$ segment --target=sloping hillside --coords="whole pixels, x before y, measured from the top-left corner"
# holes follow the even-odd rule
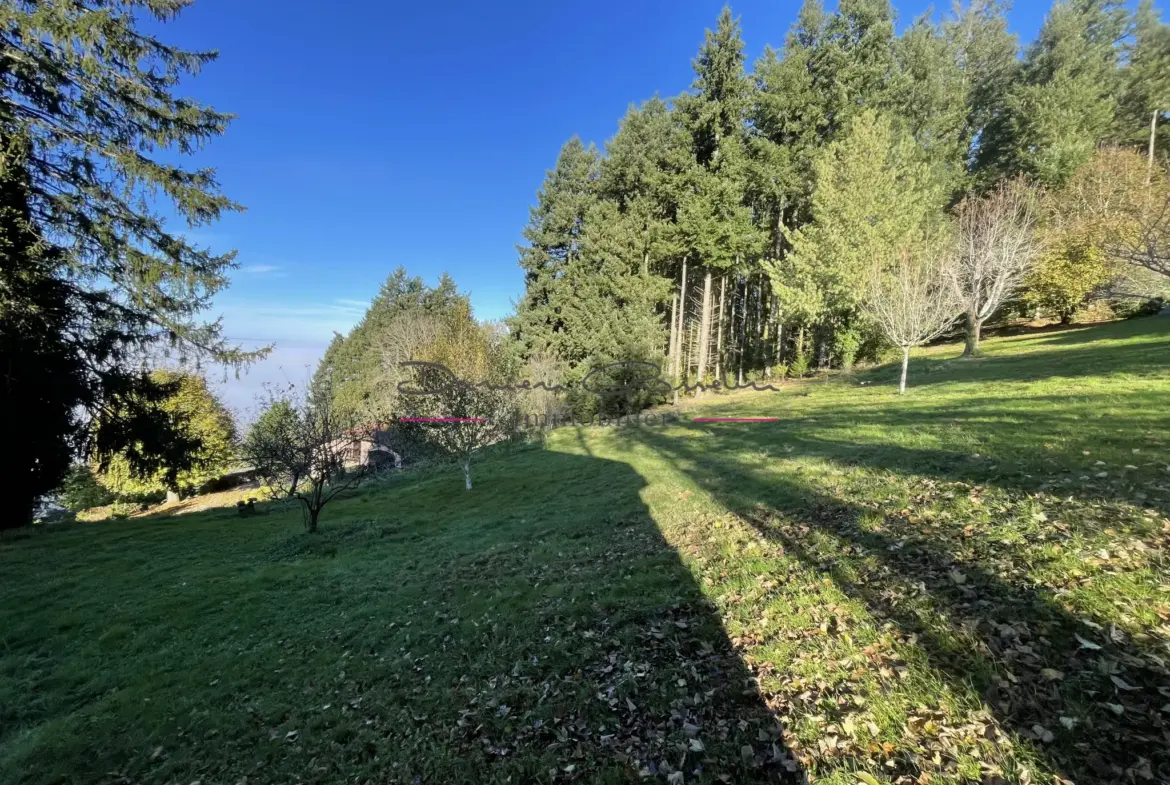
[[[1170,515],[1170,318],[1149,319],[987,341],[985,359],[960,362],[956,346],[936,347],[912,362],[908,395],[894,395],[896,368],[786,387],[781,393],[737,393],[700,403],[693,416],[776,416],[780,422],[557,430],[542,446],[491,455],[477,467],[476,490],[465,493],[456,471],[403,476],[327,509],[319,536],[304,535],[295,509],[242,520],[230,509],[39,530],[0,541],[0,781],[17,783],[556,782],[764,782],[785,780],[939,782],[1138,782],[1170,778],[1163,707],[1170,701],[1170,572],[1165,559]]]

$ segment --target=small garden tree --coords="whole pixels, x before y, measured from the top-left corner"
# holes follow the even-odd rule
[[[512,357],[503,344],[503,336],[486,325],[477,324],[467,309],[446,318],[437,338],[418,359],[404,364],[414,370],[414,381],[404,389],[402,410],[407,414],[400,422],[403,435],[409,440],[421,443],[455,460],[463,470],[466,490],[472,490],[471,465],[473,455],[481,448],[513,438],[520,426],[515,394],[510,385],[514,380]]]
[[[905,394],[910,349],[928,342],[942,334],[955,320],[960,308],[960,302],[951,283],[954,254],[950,245],[940,241],[922,243],[920,247],[903,249],[890,264],[874,264],[870,274],[863,307],[889,341],[903,350],[899,394]]]
[[[300,436],[302,429],[299,413],[288,399],[274,397],[249,430],[242,447],[243,457],[255,463],[255,467],[261,476],[269,474],[269,470],[278,467],[286,467],[289,473],[286,489],[287,494],[300,485],[299,459],[294,453],[299,448]]]
[[[305,529],[310,532],[317,532],[321,513],[327,504],[345,492],[355,489],[370,473],[369,467],[360,461],[360,444],[363,438],[372,438],[372,427],[360,427],[353,415],[342,414],[335,408],[333,393],[328,384],[318,378],[302,400],[297,400],[287,393],[280,395],[270,392],[268,405],[244,441],[242,455],[254,467],[274,498],[296,498],[301,504]]]
[[[1036,227],[1037,222],[1036,193],[1023,179],[1016,179],[1002,184],[985,196],[965,199],[958,207],[958,250],[954,264],[949,267],[949,277],[966,319],[966,341],[964,356],[978,355],[982,326],[1020,289],[1035,264],[1040,248]]]

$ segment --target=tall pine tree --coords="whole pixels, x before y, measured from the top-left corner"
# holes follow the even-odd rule
[[[1118,69],[1119,43],[1126,31],[1126,12],[1117,0],[1063,0],[1052,7],[1036,41],[1028,48],[1018,81],[1008,93],[1003,118],[987,129],[979,164],[992,178],[1022,172],[1050,185],[1062,185],[1091,156],[1098,143],[1107,138],[1114,124],[1115,96],[1120,86]]]
[[[565,325],[558,305],[564,294],[564,279],[567,268],[580,259],[585,218],[596,202],[599,156],[593,147],[586,148],[576,136],[562,147],[554,168],[547,173],[523,236],[527,244],[519,248],[520,264],[525,273],[525,292],[509,324],[512,334],[519,343],[526,357],[546,353],[559,356],[563,347]]]
[[[1116,118],[1116,137],[1123,143],[1143,146],[1152,163],[1159,153],[1165,155],[1170,132],[1163,120],[1170,107],[1170,26],[1161,21],[1150,0],[1142,0],[1135,14],[1133,36],[1127,48],[1127,61],[1122,73],[1123,91],[1120,98]]]
[[[17,336],[35,318],[45,331],[41,347],[4,345],[5,364],[27,361],[26,351],[45,351],[59,377],[53,386],[26,374],[7,376],[9,399],[25,401],[26,407],[3,406],[5,436],[21,432],[25,422],[44,423],[43,438],[27,443],[31,463],[11,476],[21,495],[20,508],[31,509],[33,497],[63,473],[61,455],[91,448],[104,455],[126,447],[135,471],[145,471],[178,443],[146,404],[167,392],[133,369],[136,361],[156,346],[168,346],[184,356],[239,366],[257,355],[242,352],[224,342],[218,324],[201,321],[200,315],[227,282],[233,254],[216,254],[190,243],[149,206],[154,198],[166,199],[189,227],[204,224],[239,206],[220,193],[213,170],[185,168],[173,161],[226,131],[231,116],[174,94],[181,81],[215,59],[215,52],[186,52],[143,31],[142,17],[168,22],[190,3],[183,0],[13,0],[0,5],[0,134],[6,171],[1,199],[13,218],[4,228],[8,244],[0,311],[4,335]],[[85,428],[87,416],[102,419],[102,428]],[[30,250],[51,242],[53,249]],[[7,516],[6,523],[26,517]]]

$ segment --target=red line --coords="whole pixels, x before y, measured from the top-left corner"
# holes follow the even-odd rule
[[[751,417],[729,417],[725,418],[711,417],[700,417],[698,418],[693,418],[693,422],[778,422],[780,418],[772,417],[753,418]]]
[[[485,418],[470,418],[448,417],[401,417],[400,420],[406,422],[484,422]]]

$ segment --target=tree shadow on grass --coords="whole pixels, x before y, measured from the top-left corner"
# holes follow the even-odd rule
[[[854,402],[822,405],[763,428],[707,428],[719,452],[757,452],[780,458],[787,456],[818,456],[842,466],[867,467],[905,475],[925,475],[947,481],[995,487],[1029,494],[1046,493],[1087,501],[1138,505],[1152,508],[1164,515],[1170,513],[1170,479],[1164,470],[1170,461],[1170,391],[1049,395],[1012,398],[992,397],[963,397],[959,408],[950,401],[874,399],[866,407]],[[784,398],[778,398],[776,414],[783,414]],[[892,433],[911,444],[893,442]]]
[[[1170,756],[1162,710],[1170,694],[1170,677],[1163,663],[1166,641],[1153,634],[1141,641],[1109,626],[1094,627],[1069,614],[1050,590],[1029,580],[1026,563],[1016,561],[995,542],[981,550],[931,532],[929,527],[877,503],[846,500],[798,474],[782,476],[737,457],[753,454],[747,447],[768,441],[765,428],[725,426],[707,431],[709,439],[680,439],[643,429],[635,436],[707,489],[727,508],[808,567],[828,575],[843,592],[863,603],[877,623],[890,622],[913,640],[931,667],[959,695],[978,696],[1002,726],[1058,774],[1082,784],[1170,778]],[[923,466],[902,450],[878,450],[855,444],[851,462],[877,469]],[[814,439],[795,440],[795,455],[827,446]],[[794,443],[771,432],[773,447]],[[934,461],[930,470],[945,469],[946,461]],[[845,445],[831,445],[838,455]]]
[[[646,482],[627,464],[594,457],[583,438],[578,445],[585,455],[535,449],[517,460],[480,465],[476,488],[499,488],[502,483],[520,491],[508,506],[487,510],[472,492],[451,499],[441,514],[446,521],[468,512],[483,518],[482,541],[461,544],[448,579],[435,588],[437,604],[475,596],[460,612],[473,614],[486,598],[500,621],[486,626],[462,651],[454,702],[462,708],[449,742],[458,753],[468,781],[564,781],[623,782],[640,778],[684,782],[804,782],[805,774],[786,746],[783,731],[730,642],[716,610],[662,534],[640,496]]]
[[[350,499],[328,508],[317,537],[301,534],[296,516],[253,523],[217,519],[215,513],[193,513],[181,527],[151,529],[150,572],[120,567],[135,549],[95,547],[120,527],[95,527],[59,545],[76,551],[58,556],[87,564],[55,593],[57,556],[0,552],[7,578],[0,608],[0,782],[291,782],[513,783],[592,782],[801,782],[806,778],[711,605],[640,499],[646,483],[630,465],[589,456],[532,449],[476,467],[475,491],[464,491],[459,473],[436,474]],[[88,620],[83,629],[57,632],[56,615]],[[37,614],[19,614],[33,598],[35,589]],[[294,542],[314,542],[310,550],[283,547]]]

